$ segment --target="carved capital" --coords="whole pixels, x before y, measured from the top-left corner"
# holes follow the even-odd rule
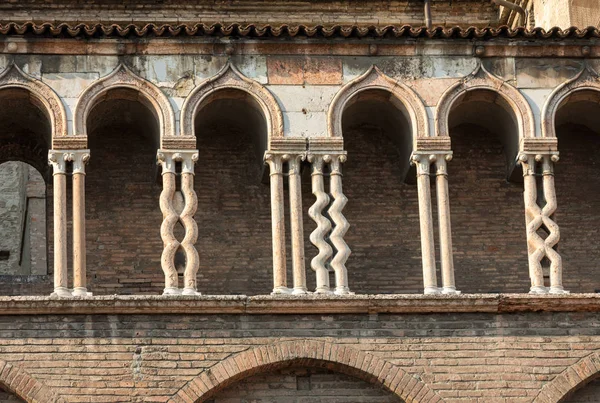
[[[85,150],[74,150],[69,153],[70,161],[74,162],[73,163],[73,174],[85,174],[85,165],[89,162],[90,156],[90,150]]]
[[[319,154],[308,154],[307,157],[308,162],[311,163],[312,171],[311,170],[311,175],[323,175],[323,165],[324,167],[323,155]]]
[[[198,160],[198,150],[169,150],[159,149],[157,152],[157,164],[162,165],[162,174],[169,173],[176,173],[176,162],[182,162],[182,173],[189,173],[194,174],[194,165]]]
[[[344,153],[332,154],[327,154],[323,156],[323,162],[330,164],[330,175],[334,176],[337,175],[342,176],[341,169],[341,164],[345,163],[347,159],[347,155],[344,151]]]
[[[276,153],[267,151],[264,156],[265,163],[269,165],[270,171],[270,175],[283,175],[283,163],[289,159],[289,154]]]
[[[430,175],[430,166],[438,160],[438,156],[447,155],[443,153],[425,153],[413,152],[410,158],[411,164],[416,166],[417,170],[417,176],[426,175]],[[444,158],[439,157],[443,160]]]
[[[542,175],[554,175],[553,164],[559,161],[559,154],[557,151],[542,153],[523,152],[519,153],[517,160],[523,167],[523,175],[526,176],[531,175],[535,175],[536,167],[536,163],[541,163],[542,167]]]
[[[53,175],[62,174],[66,174],[66,163],[71,160],[70,153],[72,152],[61,150],[49,150],[48,156],[48,160],[49,164],[53,167]]]
[[[306,153],[301,153],[297,154],[287,154],[289,155],[288,166],[288,171],[289,175],[299,175],[302,162],[306,159]]]

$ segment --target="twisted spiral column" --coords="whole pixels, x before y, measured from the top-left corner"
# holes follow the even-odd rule
[[[198,236],[198,227],[194,217],[197,210],[198,202],[197,195],[194,189],[194,165],[198,158],[198,153],[195,149],[194,151],[180,152],[176,158],[181,158],[182,165],[181,182],[181,188],[184,198],[185,204],[179,218],[185,230],[185,235],[181,243],[186,258],[186,262],[184,274],[184,288],[182,294],[187,295],[201,295],[197,290],[197,274],[199,267],[199,256],[195,246]]]
[[[436,156],[433,154],[413,154],[410,161],[417,167],[417,182],[419,209],[422,259],[423,270],[424,294],[439,294],[440,292],[437,284],[434,241],[432,211],[430,185],[430,167],[431,163],[436,161]]]
[[[348,285],[348,280],[347,269],[345,263],[352,252],[344,240],[345,235],[350,226],[342,212],[348,200],[342,190],[342,179],[341,164],[346,161],[346,154],[332,155],[325,155],[324,161],[330,163],[330,193],[333,199],[328,211],[334,225],[333,229],[330,236],[330,240],[336,250],[336,252],[331,262],[331,266],[334,270],[336,283],[335,294],[341,295],[350,293]]]
[[[323,214],[324,209],[328,206],[330,199],[324,189],[324,180],[323,169],[324,163],[322,155],[308,154],[308,160],[312,166],[311,180],[312,184],[312,192],[316,199],[315,203],[309,208],[308,213],[310,217],[317,225],[316,229],[310,234],[310,242],[318,249],[318,253],[311,261],[311,267],[316,275],[316,293],[322,293],[326,294],[331,293],[329,277],[329,271],[326,266],[326,264],[333,254],[333,249],[325,239],[326,235],[331,231],[332,226],[330,221]]]
[[[288,163],[289,196],[290,210],[290,225],[292,249],[293,294],[307,294],[306,280],[304,246],[303,219],[302,204],[301,181],[300,171],[302,162],[305,158],[305,153],[300,154],[290,155]]]
[[[54,221],[54,289],[53,296],[68,297],[72,295],[68,287],[67,258],[67,227],[66,162],[71,158],[66,151],[50,150],[48,156],[49,163],[53,168],[53,205]]]
[[[558,155],[535,155],[522,153],[519,157],[519,161],[522,165],[524,178],[524,195],[529,268],[531,283],[530,293],[537,294],[547,293],[548,289],[544,283],[542,260],[546,257],[550,262],[550,292],[559,294],[566,293],[562,285],[562,260],[555,247],[560,239],[560,233],[559,228],[552,217],[557,208],[552,163],[558,160]],[[545,203],[543,208],[538,203],[538,196],[536,178],[536,162],[542,162],[543,172],[542,184]],[[548,235],[545,240],[538,233],[542,225],[547,229]]]
[[[264,158],[265,162],[269,165],[270,175],[271,209],[272,236],[273,270],[274,286],[272,294],[287,294],[292,293],[287,286],[286,261],[285,240],[284,194],[283,191],[283,164],[290,156],[267,152]]]

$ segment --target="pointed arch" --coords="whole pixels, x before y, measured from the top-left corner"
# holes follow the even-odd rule
[[[482,64],[478,64],[480,65],[470,74],[452,86],[443,94],[438,103],[435,116],[435,130],[436,136],[449,136],[448,118],[455,102],[459,98],[469,92],[477,90],[487,90],[497,93],[509,106],[517,122],[517,128],[519,135],[519,139],[533,137],[535,137],[535,124],[532,110],[529,104],[523,95],[514,87],[507,82],[495,76],[486,70]]]
[[[10,392],[16,395],[27,402],[58,403],[65,403],[65,400],[61,397],[53,390],[34,378],[26,371],[19,367],[13,365],[0,359],[0,384]]]
[[[564,401],[574,393],[592,381],[596,379],[600,378],[600,352],[597,351],[581,359],[576,363],[567,368],[560,374],[544,386],[536,397],[533,403],[544,403],[549,401],[559,403]]]
[[[147,80],[138,76],[123,64],[119,64],[110,74],[98,80],[85,89],[78,101],[75,109],[74,120],[74,128],[75,134],[87,138],[87,119],[91,111],[97,103],[101,101],[103,97],[108,91],[116,89],[131,89],[138,93],[138,100],[143,104],[147,105],[156,117],[159,124],[160,140],[162,146],[163,139],[175,136],[175,115],[169,100],[167,96],[156,86]]]
[[[174,396],[184,401],[204,402],[218,392],[238,381],[258,373],[271,371],[290,366],[298,365],[311,367],[324,367],[379,385],[408,403],[415,402],[443,402],[443,399],[415,375],[407,373],[399,367],[379,357],[352,347],[314,340],[297,340],[271,344],[246,350],[230,357],[208,369],[182,387]]]
[[[556,137],[555,117],[558,110],[563,103],[570,97],[578,92],[587,91],[592,91],[597,92],[600,96],[600,77],[596,71],[586,62],[581,71],[573,78],[557,87],[549,96],[542,110],[542,137]]]
[[[423,102],[416,93],[408,86],[384,74],[377,66],[372,65],[365,73],[346,84],[335,96],[328,111],[328,133],[329,137],[342,137],[342,119],[343,113],[347,106],[349,101],[354,98],[357,94],[370,90],[382,90],[388,92],[402,104],[408,113],[409,117],[413,140],[414,145],[418,137],[430,137],[427,113]]]
[[[6,68],[0,75],[0,90],[8,88],[17,88],[26,90],[31,94],[33,103],[46,115],[50,122],[52,142],[56,138],[68,136],[67,116],[64,106],[60,98],[53,89],[41,81],[23,72],[17,65],[13,63]]]
[[[211,95],[220,90],[227,89],[241,90],[249,95],[257,102],[266,121],[268,141],[269,147],[272,138],[279,138],[283,137],[283,116],[280,108],[274,96],[261,84],[244,76],[234,65],[228,62],[216,75],[200,83],[188,96],[183,104],[180,119],[182,136],[196,136],[194,127],[195,123],[195,118],[203,102]]]

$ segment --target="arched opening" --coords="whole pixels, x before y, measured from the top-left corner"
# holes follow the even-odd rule
[[[598,212],[600,208],[600,174],[598,173],[600,145],[600,91],[585,90],[575,92],[563,100],[557,109],[555,116],[555,129],[559,144],[560,160],[555,166],[555,183],[558,202],[558,207],[555,217],[561,231],[559,250],[563,260],[564,273],[563,280],[565,289],[574,292],[600,292],[600,281],[598,274],[597,262],[600,257],[600,252],[596,249],[592,240],[596,238],[600,219]]]
[[[19,397],[12,393],[6,389],[4,389],[0,384],[0,403],[24,403],[25,401]]]
[[[51,197],[45,197],[52,194],[47,157],[52,135],[50,119],[45,108],[37,98],[27,90],[18,88],[0,88],[0,100],[3,106],[0,110],[0,295],[22,295],[43,294],[49,292],[51,286],[47,276],[50,265],[48,249],[52,228]]]
[[[600,374],[597,374],[592,380],[578,388],[577,390],[571,393],[565,398],[559,402],[566,403],[597,403],[600,399]]]
[[[464,292],[472,293],[509,292],[522,292],[529,282],[523,206],[523,184],[518,182],[522,170],[514,165],[519,145],[518,119],[504,97],[492,90],[477,89],[465,93],[455,100],[449,113],[448,124],[454,158],[448,166],[450,187],[449,192],[451,205],[454,255],[458,288]]]
[[[96,294],[159,294],[164,286],[164,277],[160,267],[162,244],[159,232],[162,218],[158,203],[161,190],[159,170],[156,164],[156,153],[159,146],[160,132],[157,113],[150,102],[140,93],[128,88],[115,88],[104,93],[97,99],[87,116],[88,142],[92,157],[87,167],[86,186],[86,220],[88,287]]]
[[[412,126],[406,106],[403,102],[388,91],[380,89],[367,89],[354,96],[346,105],[341,117],[345,148],[348,153],[348,161],[344,166],[344,192],[350,201],[343,212],[352,226],[345,239],[352,250],[352,255],[348,263],[351,290],[361,293],[420,293],[423,286],[420,251],[420,243],[417,190],[415,185],[405,183],[405,179],[414,181],[414,173],[409,173],[413,139]],[[313,228],[308,223],[304,228]],[[313,202],[306,200],[306,206]],[[312,256],[312,251],[306,256]]]
[[[200,257],[200,267],[198,273],[198,290],[210,294],[263,294],[272,288],[272,260],[270,218],[270,199],[269,186],[263,182],[264,165],[262,161],[264,152],[267,148],[268,131],[265,117],[259,104],[248,92],[238,89],[223,88],[205,97],[197,109],[194,123],[199,156],[195,179],[195,188],[198,195],[198,209],[196,214],[199,230],[197,246]]]
[[[213,397],[205,401],[212,403],[240,403],[252,401],[269,402],[282,402],[299,403],[309,401],[313,403],[326,403],[334,401],[338,403],[398,403],[403,402],[400,398],[379,386],[351,376],[337,372],[326,367],[298,367],[294,366],[274,371],[256,374],[240,381],[219,392]]]

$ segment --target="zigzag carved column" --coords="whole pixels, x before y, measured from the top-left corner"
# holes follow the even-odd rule
[[[161,226],[161,237],[163,241],[164,247],[161,257],[161,266],[165,275],[165,282],[164,295],[199,295],[196,289],[196,278],[199,265],[199,258],[195,245],[198,235],[198,228],[194,216],[197,209],[197,197],[193,187],[194,165],[198,158],[198,150],[158,150],[157,159],[162,168],[163,189],[160,196],[160,207],[163,214],[163,222]],[[185,255],[186,262],[184,274],[184,286],[183,291],[179,288],[177,271],[175,265],[175,256],[180,247]],[[184,202],[183,209],[178,213],[174,202],[176,193],[177,163],[181,163],[181,190]],[[174,228],[179,222],[183,225],[185,232],[184,238],[180,243],[174,235]]]
[[[309,215],[316,222],[317,227],[310,237],[311,241],[317,248],[319,252],[310,263],[317,276],[317,284],[316,293],[331,293],[328,271],[333,271],[335,275],[335,286],[334,293],[340,295],[350,294],[346,263],[351,253],[350,249],[346,243],[344,237],[350,226],[342,212],[348,200],[342,190],[342,165],[346,160],[346,153],[343,149],[343,138],[328,137],[330,138],[309,138],[308,158],[313,164],[312,180],[313,192],[317,199],[309,211]],[[329,166],[329,198],[324,191],[323,168]],[[326,212],[330,220],[324,216],[324,209],[331,200]],[[329,243],[326,241],[329,232]]]
[[[530,293],[537,294],[551,293],[556,294],[569,293],[563,289],[562,278],[562,259],[556,249],[558,243],[560,239],[560,230],[553,217],[557,207],[554,180],[553,163],[559,160],[555,138],[536,138],[532,139],[524,139],[522,143],[522,151],[517,158],[523,169],[524,183],[524,195],[529,268],[531,283]],[[544,282],[544,270],[542,263],[545,258],[551,263],[549,269],[550,285],[549,289]],[[543,190],[543,200],[538,200],[538,180],[540,167],[542,176],[541,183]],[[545,238],[540,235],[539,230],[548,233]]]

